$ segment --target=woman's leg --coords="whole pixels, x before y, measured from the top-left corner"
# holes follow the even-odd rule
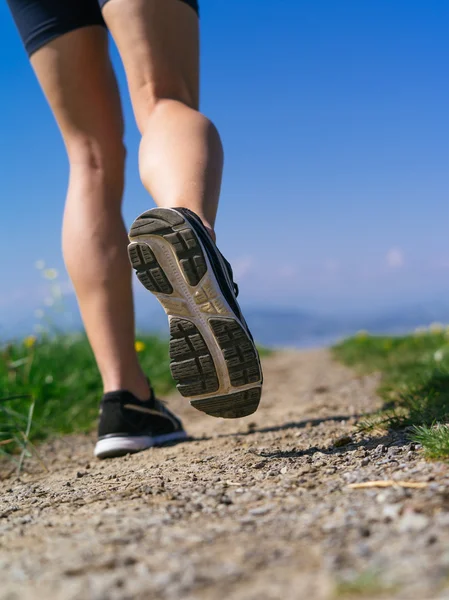
[[[223,165],[223,151],[219,135],[214,125],[198,111],[199,63],[198,18],[194,10],[181,0],[109,0],[103,7],[103,16],[118,47],[125,69],[137,123],[142,135],[140,150],[140,174],[143,183],[159,207],[187,207],[199,215],[212,235],[218,205]]]
[[[180,392],[195,408],[217,417],[236,418],[249,415],[257,409],[261,395],[262,375],[257,351],[236,299],[237,289],[231,280],[232,272],[196,217],[183,208],[198,214],[212,236],[221,184],[223,157],[221,141],[214,125],[198,111],[198,18],[192,7],[180,0],[108,0],[103,9],[103,16],[116,42],[124,64],[137,122],[142,134],[140,150],[140,172],[143,183],[161,208],[149,211],[136,220],[131,228],[130,258],[143,284],[158,297],[169,317],[171,370]]]
[[[67,268],[74,285],[86,330],[102,376],[105,392],[126,388],[142,400],[149,398],[148,384],[138,362],[134,346],[134,318],[130,268],[127,256],[127,237],[121,214],[121,207],[124,178],[125,151],[122,140],[123,124],[119,94],[108,52],[107,32],[103,26],[93,26],[78,29],[53,40],[32,55],[32,64],[62,133],[70,164],[70,177],[63,225],[63,251]]]

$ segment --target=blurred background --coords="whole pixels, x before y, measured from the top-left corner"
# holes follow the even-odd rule
[[[449,79],[449,4],[444,0],[344,0],[278,0],[216,0],[202,3],[202,110],[217,123],[225,145],[226,167],[217,231],[220,249],[232,261],[241,290],[241,301],[257,339],[265,345],[307,347],[325,345],[361,329],[385,333],[405,332],[434,321],[449,322]],[[64,311],[58,317],[59,325],[71,330],[81,328],[75,297],[63,265],[60,247],[60,231],[68,168],[61,138],[31,69],[5,3],[0,4],[1,135],[0,140],[1,201],[0,224],[0,339],[38,333],[46,314],[62,296]],[[127,224],[153,204],[139,181],[136,158],[139,140],[119,58],[113,45],[111,50],[123,98],[128,159],[124,213]],[[136,285],[137,324],[142,331],[166,331],[165,316],[155,299]]]

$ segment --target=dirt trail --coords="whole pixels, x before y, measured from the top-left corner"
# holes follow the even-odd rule
[[[354,433],[357,417],[377,409],[379,402],[375,395],[378,377],[360,377],[332,361],[327,351],[307,352],[282,352],[265,360],[266,387],[259,413],[237,422],[218,420],[205,416],[186,405],[182,398],[174,398],[169,404],[179,411],[195,441],[100,463],[92,457],[93,437],[75,436],[43,445],[41,453],[51,473],[45,473],[37,463],[28,464],[19,482],[11,477],[0,482],[0,599],[116,600],[135,599],[231,600],[326,599],[352,597],[372,598],[449,599],[449,467],[445,464],[424,462],[420,451],[398,434],[386,436]],[[352,490],[347,484],[379,479],[427,482],[427,488],[413,491],[396,486],[388,489]]]

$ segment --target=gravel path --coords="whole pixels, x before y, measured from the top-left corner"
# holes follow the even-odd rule
[[[92,458],[93,436],[75,436],[45,444],[40,451],[50,473],[45,473],[38,463],[29,463],[20,480],[5,476],[0,483],[0,599],[116,600],[138,599],[197,600],[250,600],[362,598],[449,599],[449,468],[446,464],[425,462],[419,450],[398,434],[358,434],[354,426],[359,418],[380,406],[375,394],[377,376],[361,377],[333,362],[327,352],[281,352],[265,360],[266,387],[260,410],[254,416],[235,422],[205,417],[175,397],[169,404],[180,412],[194,439],[188,443],[103,462]],[[350,483],[382,479],[427,483],[425,489],[406,489],[396,485],[386,489],[350,489]]]

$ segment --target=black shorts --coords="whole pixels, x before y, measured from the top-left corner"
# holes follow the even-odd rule
[[[95,25],[106,26],[102,16],[101,9],[108,0],[7,0],[15,22],[27,51],[30,55],[52,40],[64,34],[82,27]],[[198,14],[198,0],[179,0],[189,4]]]

